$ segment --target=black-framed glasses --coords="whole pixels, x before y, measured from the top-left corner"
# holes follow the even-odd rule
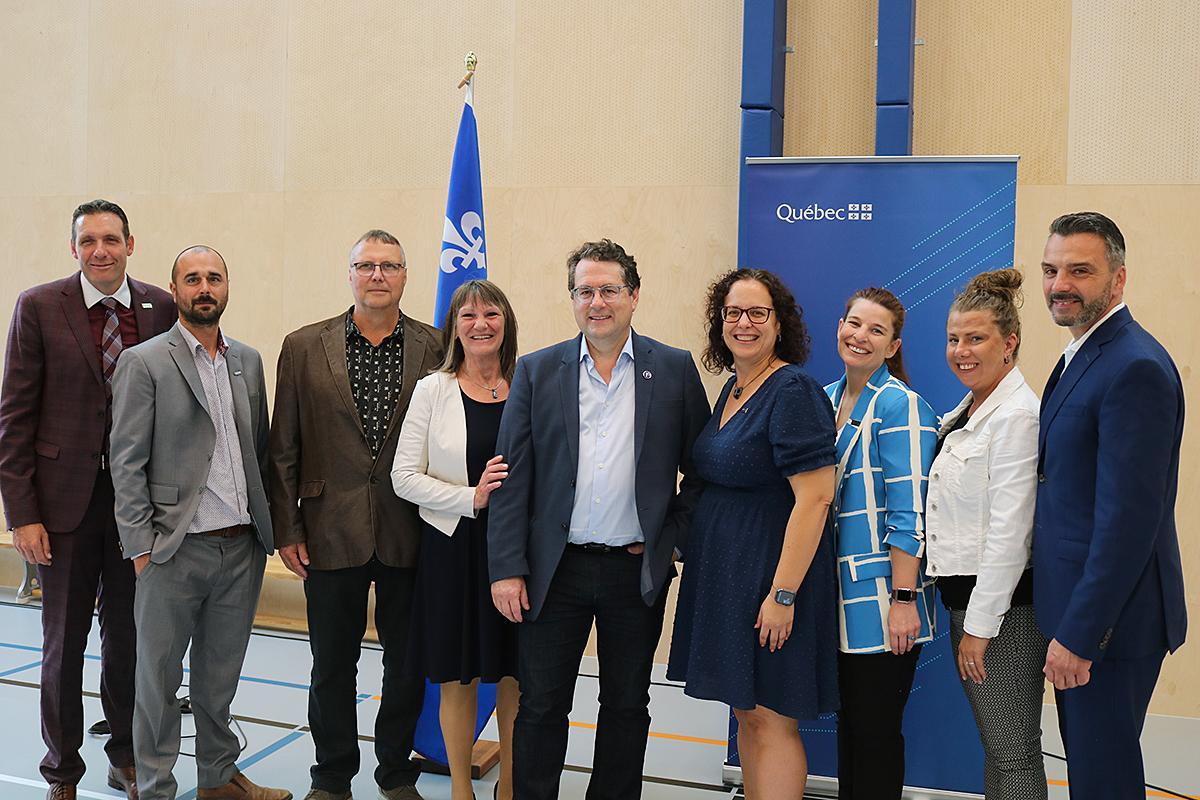
[[[629,287],[624,284],[619,285],[605,285],[600,287],[582,286],[576,287],[569,292],[575,301],[583,303],[588,303],[592,301],[597,294],[607,302],[615,301],[620,295],[623,290]]]
[[[771,315],[774,309],[769,307],[758,307],[742,308],[735,306],[724,306],[721,310],[721,317],[725,323],[738,323],[744,314],[748,316],[752,324],[763,324],[767,322]]]
[[[383,262],[378,264],[370,262],[358,262],[351,265],[355,272],[362,277],[372,277],[377,267],[384,275],[393,276],[406,269],[406,265],[402,263],[392,262]]]

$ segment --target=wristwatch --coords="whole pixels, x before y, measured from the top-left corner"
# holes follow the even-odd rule
[[[916,596],[916,590],[909,588],[894,588],[892,592],[892,598],[894,602],[905,604],[910,604],[915,602]]]
[[[774,593],[773,598],[777,604],[784,606],[793,606],[794,602],[795,602],[796,592],[781,588],[777,588]]]

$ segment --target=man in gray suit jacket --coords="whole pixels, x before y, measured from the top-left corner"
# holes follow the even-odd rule
[[[240,746],[229,726],[229,712],[248,642],[267,557],[273,550],[273,534],[264,481],[267,459],[268,415],[261,357],[255,350],[222,336],[218,323],[228,300],[227,268],[221,255],[207,246],[185,248],[173,264],[171,288],[180,316],[172,329],[123,353],[115,374],[111,462],[117,524],[125,557],[133,560],[138,584],[133,608],[138,635],[133,741],[139,793],[142,800],[174,800],[177,788],[172,772],[180,747],[180,712],[176,696],[182,680],[182,660],[190,640],[191,704],[196,727],[197,797],[203,800],[289,800],[291,792],[257,786],[236,769]]]
[[[488,533],[489,569],[496,608],[519,627],[518,668],[521,696],[514,732],[514,796],[523,800],[550,800],[558,795],[576,674],[594,620],[597,631],[601,690],[589,800],[636,800],[641,794],[641,773],[650,721],[648,710],[651,664],[662,626],[667,585],[674,574],[674,555],[682,546],[701,484],[691,469],[691,446],[711,413],[691,354],[634,333],[630,323],[638,302],[640,281],[635,260],[618,244],[606,239],[581,245],[568,259],[568,285],[581,335],[519,360],[502,419],[497,448],[510,466],[510,476],[492,496]]]

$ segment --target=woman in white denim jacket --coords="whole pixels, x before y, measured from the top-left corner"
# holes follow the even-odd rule
[[[937,455],[931,467],[926,509],[928,574],[935,578],[951,620],[951,640],[963,686],[974,713],[985,751],[984,780],[987,800],[1045,798],[1047,793],[1041,746],[1042,671],[1047,643],[1038,629],[1032,609],[1032,583],[1029,569],[1036,484],[1039,401],[1015,364],[1020,342],[1019,304],[1022,275],[1012,268],[977,275],[951,305],[947,326],[947,362],[970,393],[942,419]]]

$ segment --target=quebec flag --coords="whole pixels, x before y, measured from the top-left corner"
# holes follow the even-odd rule
[[[482,194],[477,129],[473,106],[473,79],[467,84],[465,102],[457,136],[450,177],[440,260],[440,267],[433,324],[443,326],[453,292],[465,281],[487,277]]]
[[[444,326],[452,295],[457,287],[469,280],[487,278],[484,238],[482,195],[476,122],[473,109],[473,80],[467,84],[465,104],[458,131],[450,177],[434,318],[435,325]],[[447,755],[439,718],[440,696],[439,686],[426,680],[423,706],[415,731],[414,750],[441,769],[447,766]],[[495,710],[495,685],[482,683],[478,685],[475,734],[477,739]],[[458,631],[447,631],[447,635],[458,635]]]

